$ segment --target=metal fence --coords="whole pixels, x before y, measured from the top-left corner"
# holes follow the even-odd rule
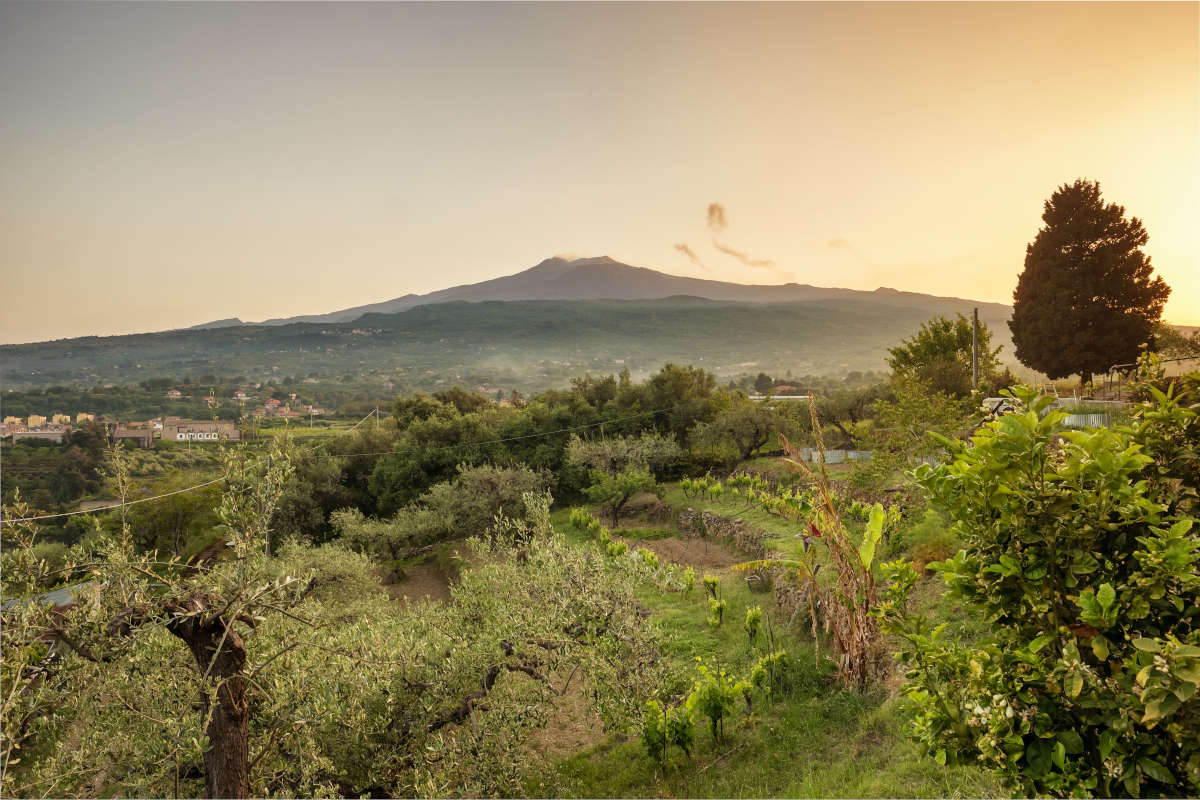
[[[839,464],[851,461],[863,461],[868,460],[873,456],[870,451],[835,449],[825,451],[825,464]],[[818,451],[810,446],[797,448],[803,461],[815,462],[818,457]]]

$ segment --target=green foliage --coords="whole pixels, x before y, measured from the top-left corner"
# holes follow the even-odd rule
[[[888,363],[895,378],[914,379],[934,391],[958,398],[969,397],[972,392],[972,321],[958,313],[953,321],[943,317],[936,317],[921,324],[920,331],[897,346],[889,349]],[[979,326],[979,371],[982,384],[996,384],[999,365],[997,357],[1002,347],[991,348],[991,332],[982,321]],[[1002,386],[989,387],[985,394],[989,394],[1012,383],[1009,381]]]
[[[1139,218],[1126,219],[1123,206],[1103,203],[1099,182],[1080,180],[1060,186],[1044,204],[1043,226],[1027,249],[1023,271],[1014,292],[1013,314],[1010,324],[1017,359],[1027,366],[1056,379],[1079,373],[1084,383],[1094,374],[1107,372],[1111,365],[1135,362],[1139,346],[1151,339],[1154,323],[1158,321],[1171,290],[1161,278],[1154,276],[1150,258],[1141,251],[1149,238]]]
[[[744,461],[763,446],[776,440],[780,432],[794,436],[797,427],[794,421],[785,416],[774,406],[750,400],[739,393],[730,407],[720,412],[712,421],[698,424],[690,433],[689,440],[694,450],[721,452],[728,463]]]
[[[736,701],[743,693],[742,687],[733,683],[728,677],[725,671],[718,668],[711,668],[701,662],[697,668],[699,674],[686,701],[688,709],[708,719],[709,730],[714,742],[720,742],[724,736],[724,719],[732,714]]]
[[[616,557],[625,555],[628,551],[628,547],[626,543],[622,541],[611,541],[606,544],[606,551],[609,556]]]
[[[667,715],[667,742],[681,749],[689,759],[695,743],[695,722],[691,708],[685,703],[670,709]]]
[[[646,565],[653,569],[657,569],[659,565],[659,558],[655,553],[645,548],[638,548],[636,552]]]
[[[709,575],[704,575],[702,581],[703,585],[710,598],[716,599],[718,596],[720,584],[720,580],[717,576]]]
[[[1132,428],[1064,432],[1062,412],[1046,410],[1049,400],[1025,389],[1015,393],[1027,410],[1003,416],[979,431],[969,446],[948,442],[955,460],[938,468],[920,467],[917,479],[955,521],[966,548],[940,566],[953,597],[983,610],[992,635],[973,648],[946,638],[945,628],[906,613],[902,600],[893,596],[880,610],[890,629],[905,638],[913,732],[939,762],[978,761],[999,769],[1017,787],[1030,795],[1193,795],[1200,789],[1200,741],[1188,733],[1200,726],[1200,660],[1200,527],[1196,523],[1195,460],[1176,478],[1176,447],[1196,431],[1197,397],[1179,398],[1160,393]],[[901,591],[915,580],[912,570],[890,567]]]
[[[526,511],[523,497],[526,493],[543,491],[549,484],[548,477],[521,466],[508,468],[488,465],[473,467],[462,466],[453,480],[433,486],[415,502],[401,509],[389,520],[368,519],[357,509],[342,509],[331,514],[331,525],[346,543],[385,562],[395,562],[408,557],[413,551],[441,542],[477,535],[490,528],[497,513],[510,520],[524,520]]]
[[[338,459],[330,458],[327,453],[305,448],[297,448],[294,461],[295,472],[285,489],[271,526],[282,536],[302,537],[313,542],[323,542],[332,536],[333,530],[328,516],[333,510],[354,506],[354,494],[343,482],[343,471]]]
[[[657,700],[647,700],[643,714],[641,740],[648,754],[652,759],[661,764],[664,758],[668,742],[667,729],[667,718]]]
[[[786,651],[778,650],[760,657],[751,670],[749,679],[751,684],[766,693],[783,691],[788,688],[791,682],[792,665]]]
[[[550,533],[529,539],[520,551],[499,542],[474,542],[476,568],[465,572],[451,603],[399,605],[388,599],[366,559],[335,545],[286,544],[269,560],[257,548],[241,548],[242,534],[230,525],[230,537],[243,556],[188,580],[196,598],[223,587],[236,599],[241,586],[262,612],[229,628],[229,638],[244,648],[248,669],[225,678],[225,686],[253,676],[246,750],[254,758],[244,795],[490,796],[515,794],[532,765],[526,751],[529,733],[545,724],[553,708],[560,675],[577,675],[592,688],[590,708],[611,731],[624,729],[663,680],[654,634],[632,592],[637,577],[624,564],[606,564]],[[103,585],[98,582],[67,624],[72,632],[94,634],[74,641],[106,659],[92,661],[71,650],[51,665],[32,647],[21,660],[10,608],[5,610],[4,667],[6,692],[19,663],[34,664],[43,678],[50,667],[54,680],[24,683],[55,689],[53,696],[26,691],[19,696],[41,703],[19,762],[7,758],[4,794],[204,796],[208,753],[215,741],[205,728],[206,713],[192,710],[197,698],[217,698],[164,625],[134,626],[128,639],[112,639],[106,629],[126,599],[144,600],[146,612],[172,595],[149,580],[134,582],[117,549],[108,549]],[[229,501],[223,505],[230,521],[255,523]],[[5,717],[5,746],[16,730]],[[233,598],[229,614],[248,606]],[[269,613],[281,601],[287,614]],[[22,713],[38,709],[5,705]]]
[[[927,507],[921,520],[902,530],[891,542],[894,551],[905,551],[910,559],[919,567],[924,568],[928,564],[946,559],[955,553],[961,545],[961,540],[944,518],[934,509]]]
[[[594,440],[584,440],[573,434],[568,442],[566,456],[569,463],[587,467],[593,470],[605,471],[614,476],[632,466],[656,474],[667,464],[681,455],[681,450],[674,440],[655,433],[648,432],[636,437],[621,436]]]
[[[682,584],[685,595],[689,597],[695,586],[695,572],[693,566],[687,566],[683,573]]]
[[[462,465],[472,466],[503,461],[504,448],[496,443],[497,429],[502,413],[497,409],[461,414],[452,406],[445,406],[445,412],[414,420],[403,431],[393,446],[393,452],[379,457],[369,479],[369,487],[381,514],[391,514],[417,499],[421,493],[435,484],[452,480]]]
[[[586,498],[607,510],[611,517],[612,526],[615,530],[619,525],[620,512],[634,495],[644,492],[657,492],[657,483],[651,473],[644,468],[628,467],[616,474],[601,470],[592,470],[592,483],[585,491]]]
[[[754,642],[758,635],[762,620],[763,613],[761,606],[754,606],[746,609],[746,616],[744,624],[744,628],[751,644]]]
[[[1195,330],[1185,333],[1175,327],[1163,322],[1159,322],[1154,325],[1153,343],[1155,351],[1165,357],[1184,358],[1200,358],[1200,330]]]
[[[932,389],[915,377],[901,377],[893,383],[893,400],[879,400],[875,405],[876,419],[863,437],[863,445],[873,453],[869,460],[856,464],[853,476],[854,483],[862,488],[877,489],[893,484],[902,471],[910,470],[921,460],[936,457],[945,445],[931,434],[955,438],[966,433],[979,415],[970,399],[957,398]]]
[[[574,529],[578,531],[584,531],[589,530],[593,517],[586,509],[578,507],[571,507],[569,514],[569,522]]]
[[[0,495],[4,502],[14,502],[14,492],[19,488],[26,502],[35,502],[37,510],[50,513],[64,509],[79,498],[100,488],[102,481],[98,470],[103,462],[107,439],[102,427],[93,422],[72,433],[62,445],[44,441],[27,441],[0,444],[4,466],[5,479]],[[12,413],[6,408],[5,415]]]
[[[722,626],[724,614],[727,607],[726,600],[714,597],[710,597],[708,603],[708,614],[707,619],[709,626],[715,630]]]

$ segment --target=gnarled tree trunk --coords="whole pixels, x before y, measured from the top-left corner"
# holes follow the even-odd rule
[[[249,711],[246,695],[246,651],[243,639],[232,627],[232,620],[200,614],[178,617],[167,624],[168,630],[183,641],[191,651],[202,677],[207,671],[209,684],[217,684],[215,707],[210,706],[210,694],[206,686],[201,693],[201,712],[204,717],[211,717],[206,730],[210,745],[204,754],[206,793],[209,798],[244,798],[250,796],[248,773],[248,733]],[[204,601],[192,599],[182,604],[178,611],[195,612]]]

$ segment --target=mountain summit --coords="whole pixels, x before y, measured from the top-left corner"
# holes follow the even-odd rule
[[[929,295],[885,289],[873,292],[790,283],[778,285],[744,284],[672,275],[647,268],[632,266],[604,256],[570,259],[560,256],[548,258],[522,272],[477,283],[453,287],[421,295],[411,294],[385,301],[321,314],[272,319],[254,324],[275,326],[301,322],[329,323],[354,321],[366,313],[395,313],[419,306],[452,301],[583,300],[651,300],[677,296],[691,296],[720,301],[770,303],[863,298],[888,292],[890,302],[904,304],[906,300],[927,300]],[[239,323],[224,320],[195,327],[214,327]]]

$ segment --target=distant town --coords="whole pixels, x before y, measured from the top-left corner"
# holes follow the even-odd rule
[[[45,415],[33,413],[26,417],[6,416],[0,424],[0,439],[11,437],[13,442],[25,440],[45,440],[61,444],[75,430],[92,423],[104,425],[112,441],[129,440],[143,447],[151,447],[154,440],[211,442],[241,439],[236,423],[228,420],[204,420],[186,419],[176,416],[160,416],[145,420],[117,420],[86,411],[78,411],[73,414],[56,412]],[[246,410],[245,416],[255,419],[276,417],[285,419],[310,418],[326,415],[325,409],[298,400],[294,393],[286,401],[271,397],[258,404],[255,396],[238,390],[230,398]],[[166,400],[182,400],[186,397],[177,388],[165,391]],[[205,399],[210,407],[215,407],[219,400],[212,396]]]

